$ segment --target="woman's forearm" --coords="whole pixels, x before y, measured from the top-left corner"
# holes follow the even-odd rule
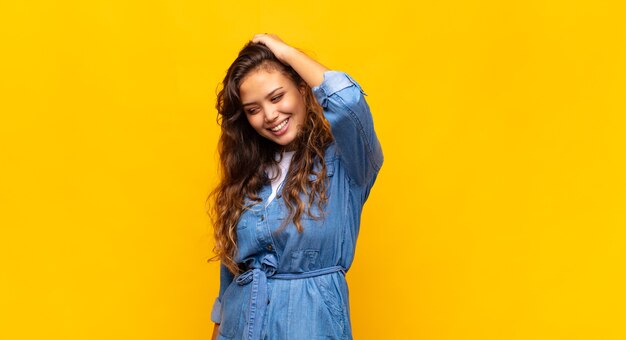
[[[216,340],[217,336],[219,332],[219,325],[221,325],[216,323],[215,322],[214,327],[211,339],[214,340]]]
[[[292,67],[305,81],[310,87],[314,87],[320,85],[324,78],[323,73],[329,69],[316,61],[304,53],[293,47],[287,49],[281,57],[281,59]]]

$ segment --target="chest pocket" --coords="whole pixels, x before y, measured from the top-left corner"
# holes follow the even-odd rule
[[[246,197],[244,200],[244,206],[249,208],[245,208],[241,213],[239,219],[237,223],[237,230],[242,230],[246,229],[249,225],[253,225],[255,221],[250,221],[250,219],[255,219],[254,215],[261,215],[263,208],[263,203],[254,204],[254,201]]]
[[[334,175],[335,171],[335,158],[325,161],[326,169],[326,174],[328,178],[326,182],[326,195],[330,201],[331,195],[331,187],[332,179]],[[314,202],[310,209],[312,215],[321,218],[317,220],[307,214],[305,210],[301,216],[301,220],[316,221],[321,222],[324,218],[316,202]],[[288,215],[288,210],[285,204],[281,198],[280,207],[280,213],[278,217],[279,220],[284,220]],[[308,198],[306,194],[301,194],[300,198],[305,205],[308,204]],[[315,181],[318,177],[314,174],[310,174],[308,178],[310,182]],[[316,166],[315,170],[319,172],[319,166]]]
[[[245,210],[240,214],[240,215],[239,219],[237,223],[237,230],[242,230],[247,228],[248,224],[246,216],[246,214],[250,214],[250,212]]]
[[[325,163],[326,167],[327,175],[329,178],[333,176],[334,175],[335,159],[330,159],[332,160],[326,160]],[[310,174],[309,177],[309,181],[314,181],[318,177],[314,174]],[[320,171],[319,166],[315,166],[315,171]]]

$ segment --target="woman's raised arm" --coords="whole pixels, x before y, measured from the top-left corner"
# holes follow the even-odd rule
[[[324,114],[330,125],[337,147],[338,152],[355,187],[359,188],[362,202],[365,201],[384,160],[382,149],[374,128],[373,118],[368,104],[365,99],[365,93],[357,82],[343,71],[330,70],[300,51],[286,44],[275,35],[265,34],[256,34],[252,41],[265,44],[276,56],[280,61],[291,66],[311,87],[316,99],[324,110]]]

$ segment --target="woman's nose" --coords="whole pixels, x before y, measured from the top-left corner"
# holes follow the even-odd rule
[[[264,111],[266,112],[265,117],[266,121],[271,122],[277,119],[279,115],[278,110],[271,108],[271,109]]]

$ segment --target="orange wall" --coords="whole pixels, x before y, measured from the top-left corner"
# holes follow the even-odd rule
[[[0,5],[0,209],[0,314],[0,339],[208,339],[212,326],[208,316],[218,288],[218,263],[206,263],[212,244],[212,231],[204,209],[204,199],[216,181],[215,89],[242,45],[256,33],[272,32],[334,69],[346,71],[357,80],[368,94],[386,160],[365,209],[355,262],[348,275],[355,339],[495,340],[512,339],[626,339],[625,251],[626,247],[626,116],[626,33],[623,5],[618,1],[448,1],[444,2],[282,1],[6,1]]]

